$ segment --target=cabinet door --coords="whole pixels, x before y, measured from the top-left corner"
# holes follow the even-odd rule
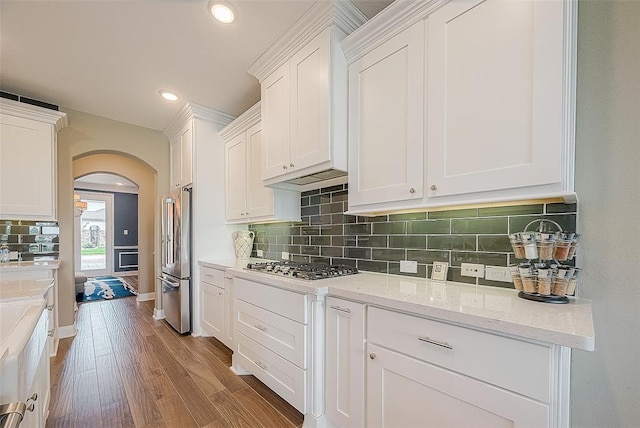
[[[55,142],[52,125],[22,118],[14,117],[3,114],[0,117],[0,218],[19,218],[56,219],[55,201],[56,196]]]
[[[325,394],[327,418],[336,426],[343,427],[364,427],[364,399],[365,389],[364,376],[365,358],[364,335],[364,305],[330,297],[327,300],[326,337],[326,377]]]
[[[181,173],[181,155],[180,138],[178,135],[174,140],[170,142],[170,185],[171,189],[180,187]]]
[[[563,2],[523,0],[475,0],[462,2],[451,2],[429,17],[428,56],[428,196],[432,197],[558,183],[562,181],[563,112]]]
[[[212,335],[222,342],[223,340],[224,312],[224,289],[207,283],[201,282],[202,304],[202,324],[203,328],[208,334]]]
[[[262,180],[263,160],[263,148],[261,124],[257,124],[246,131],[247,153],[247,215],[254,218],[274,215],[274,193],[273,189],[265,187]]]
[[[375,345],[369,344],[366,349],[369,354],[367,361],[367,426],[372,427],[477,427],[497,428],[504,427],[544,427],[549,425],[549,411],[548,406],[533,400],[425,362],[411,358]]]
[[[330,95],[329,80],[330,43],[331,29],[327,28],[292,57],[290,61],[291,97],[291,162],[289,167],[297,170],[322,163],[331,159],[330,144],[329,93]]]
[[[263,180],[279,176],[289,171],[290,159],[290,98],[289,75],[289,63],[287,62],[268,77],[261,84],[261,116],[264,144],[264,161]]]
[[[225,160],[226,180],[225,182],[226,220],[244,220],[246,217],[246,191],[247,187],[246,154],[246,147],[245,134],[243,133],[225,144]]]
[[[424,21],[420,21],[367,54],[349,66],[349,204],[355,205],[415,199],[423,199],[423,158],[424,112],[423,102],[424,92]]]
[[[180,154],[181,152],[180,161],[181,168],[180,175],[180,185],[185,186],[192,183],[192,169],[193,161],[192,163],[193,135],[193,129],[191,123],[184,128],[180,137]]]

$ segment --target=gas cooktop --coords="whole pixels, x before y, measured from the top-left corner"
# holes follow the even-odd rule
[[[356,268],[344,265],[330,265],[318,263],[303,263],[288,261],[281,261],[279,262],[265,262],[249,263],[246,269],[248,270],[295,278],[309,280],[313,280],[331,278],[355,274],[359,272]]]

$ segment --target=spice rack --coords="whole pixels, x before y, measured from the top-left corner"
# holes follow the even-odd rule
[[[518,296],[523,299],[547,303],[564,304],[570,302],[566,294],[573,295],[574,294],[580,269],[562,264],[561,262],[573,259],[580,235],[572,232],[565,232],[559,224],[547,219],[538,219],[527,224],[523,232],[509,235],[515,258],[529,261],[510,267],[515,287],[519,292]],[[537,231],[529,230],[530,226],[538,223]],[[549,230],[551,225],[556,230]]]

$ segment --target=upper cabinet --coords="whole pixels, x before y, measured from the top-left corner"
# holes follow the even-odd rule
[[[264,148],[263,160],[264,166],[263,177],[265,185],[296,190],[300,186],[346,175],[347,167],[347,131],[346,116],[347,94],[347,66],[339,45],[340,41],[366,20],[362,13],[349,2],[333,1],[319,1],[248,69],[261,82],[262,125]]]
[[[573,186],[576,1],[492,0],[452,1],[443,4],[439,1],[394,3],[341,43],[349,65],[349,212],[362,213],[515,200],[558,197],[570,200],[575,198]]]
[[[225,185],[226,219],[228,223],[247,223],[260,221],[287,220],[300,221],[300,193],[292,190],[265,188],[262,178],[264,145],[260,120],[260,102],[251,108],[219,132],[225,142]]]
[[[0,219],[57,220],[56,198],[57,192],[56,140],[58,131],[68,125],[67,117],[65,113],[0,98]]]
[[[193,168],[193,123],[190,119],[170,141],[170,175],[171,189],[183,187],[192,184]]]

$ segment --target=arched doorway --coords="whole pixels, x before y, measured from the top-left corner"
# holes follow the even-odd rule
[[[111,173],[125,178],[138,185],[138,286],[138,300],[151,300],[155,298],[155,273],[156,268],[154,259],[155,237],[154,226],[156,222],[156,188],[157,174],[155,170],[145,162],[139,159],[123,153],[110,152],[108,153],[88,153],[75,157],[72,164],[72,172],[74,180],[90,174],[99,173]]]

